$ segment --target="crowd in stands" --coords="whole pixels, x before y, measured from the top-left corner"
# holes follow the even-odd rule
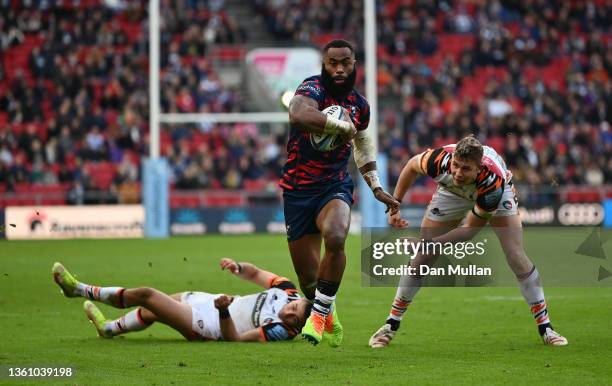
[[[377,2],[381,150],[390,155],[390,183],[394,183],[407,159],[424,148],[449,143],[471,132],[505,156],[519,183],[534,185],[580,184],[596,186],[612,183],[612,30],[612,7],[607,1],[450,1],[393,0]],[[85,191],[112,192],[111,200],[129,201],[130,194],[137,195],[141,159],[148,153],[147,21],[146,1],[114,1],[112,8],[100,0],[15,2],[0,0],[0,191],[26,190],[29,185],[58,185],[70,192],[69,201],[78,203],[86,201]],[[161,100],[163,112],[235,112],[243,109],[239,91],[223,86],[208,55],[213,45],[248,43],[248,35],[225,9],[224,0],[162,0],[161,53]],[[193,125],[164,126],[161,149],[171,162],[173,185],[178,189],[220,188],[237,189],[268,186],[277,179],[284,159],[285,135],[260,135],[255,125]],[[330,0],[313,2],[304,0],[255,0],[252,5],[276,39],[318,45],[333,37],[343,37],[357,43],[363,42],[362,0]],[[358,61],[364,59],[361,44],[356,44]]]
[[[397,179],[402,166],[409,157],[429,146],[449,143],[469,133],[475,134],[502,154],[513,171],[518,182],[533,185],[581,184],[598,185],[612,182],[612,47],[612,5],[605,1],[563,1],[559,0],[519,1],[490,0],[481,2],[451,1],[391,0],[377,3],[378,37],[378,81],[382,121],[380,138],[382,150],[391,156],[391,184]],[[334,37],[343,37],[356,42],[358,61],[364,57],[361,48],[363,37],[362,0],[333,0],[317,2],[316,8],[309,1],[257,0],[254,8],[262,15],[269,31],[281,39],[320,44]]]
[[[130,201],[137,194],[141,158],[148,154],[148,71],[146,1],[130,2],[115,2],[116,8],[102,6],[102,0],[32,2],[17,6],[9,2],[0,2],[0,192],[27,192],[30,185],[55,185],[59,190],[69,191],[68,202],[81,203],[88,201],[86,192],[96,201]],[[162,1],[163,23],[161,27],[161,102],[163,112],[221,112],[240,111],[241,105],[237,91],[224,88],[206,56],[210,47],[217,43],[242,43],[246,36],[234,19],[223,11],[224,0],[198,1],[169,1]],[[199,126],[165,127],[163,152],[171,159],[172,181],[179,188],[240,188],[249,180],[261,177],[275,179],[279,171],[281,142],[272,136],[259,141],[251,129],[248,139],[241,127]],[[200,139],[197,146],[183,146],[193,138]],[[132,194],[126,198],[121,195],[122,190]]]

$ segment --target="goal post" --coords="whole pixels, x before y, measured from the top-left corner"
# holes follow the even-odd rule
[[[149,157],[142,162],[142,183],[143,201],[145,212],[145,221],[144,232],[146,238],[167,238],[169,234],[169,177],[167,160],[160,157],[160,85],[159,81],[160,71],[160,25],[159,21],[160,15],[159,0],[149,0],[149,26],[149,124],[150,128],[149,137]]]
[[[378,102],[377,79],[377,60],[376,47],[377,43],[376,28],[376,9],[375,0],[364,0],[364,16],[365,28],[364,35],[365,69],[366,97],[370,106],[370,121],[368,131],[377,153],[377,167],[381,184],[384,189],[388,189],[388,161],[386,155],[378,151]],[[376,200],[364,180],[360,177],[359,181],[360,197],[360,209],[362,217],[362,227],[386,227],[385,205]]]
[[[199,123],[203,122],[218,123],[287,123],[289,115],[285,112],[219,113],[160,113],[160,0],[149,0],[149,83],[150,119],[149,156],[143,162],[143,202],[145,209],[145,238],[165,238],[169,236],[170,228],[169,177],[169,166],[167,160],[160,156],[160,123]],[[368,131],[378,152],[378,105],[376,77],[376,19],[375,0],[364,0],[364,9],[365,31],[364,35],[366,96],[370,105],[370,123]],[[374,198],[364,180],[359,177],[360,207],[364,227],[386,227],[385,206]],[[387,189],[387,158],[383,153],[377,153],[377,165],[382,186]]]

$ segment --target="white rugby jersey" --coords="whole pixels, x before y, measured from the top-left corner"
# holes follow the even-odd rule
[[[292,339],[299,332],[283,323],[278,314],[283,307],[292,301],[301,299],[294,284],[286,278],[282,277],[276,277],[271,281],[269,290],[254,294],[245,296],[235,296],[232,303],[229,307],[230,314],[237,330],[240,333],[261,327],[261,332],[265,339],[269,341]]]
[[[483,157],[481,163],[481,169],[474,183],[463,186],[455,186],[450,170],[451,156],[457,144],[451,144],[435,149],[430,149],[419,155],[418,164],[421,172],[435,179],[439,186],[454,194],[474,202],[473,212],[480,217],[489,218],[497,208],[505,187],[511,184],[512,176],[501,156],[492,148],[488,146],[483,146]]]

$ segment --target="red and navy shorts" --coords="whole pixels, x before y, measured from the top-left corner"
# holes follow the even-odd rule
[[[287,234],[287,238],[289,242],[297,240],[307,234],[321,233],[316,224],[316,219],[319,213],[328,202],[334,199],[340,199],[346,202],[351,207],[353,203],[353,193],[354,185],[350,177],[342,181],[320,190],[290,190],[286,189],[283,191],[284,213]]]

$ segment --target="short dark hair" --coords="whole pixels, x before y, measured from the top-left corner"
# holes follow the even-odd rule
[[[483,156],[483,147],[479,140],[472,135],[470,135],[461,139],[456,145],[453,155],[458,158],[465,160],[470,160],[474,161],[478,164],[480,164]]]
[[[323,48],[323,53],[325,53],[331,48],[349,48],[349,49],[353,55],[354,53],[354,49],[352,45],[352,44],[345,40],[341,39],[334,39],[327,43]]]

